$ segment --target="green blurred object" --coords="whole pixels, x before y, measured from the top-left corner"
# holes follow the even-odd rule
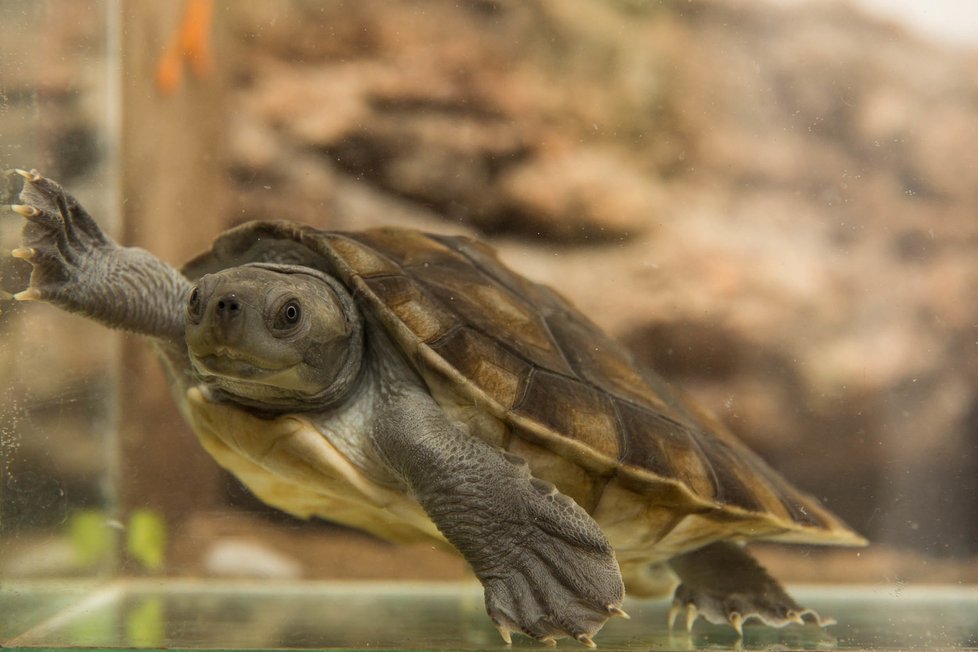
[[[164,562],[166,539],[166,528],[163,516],[154,510],[146,509],[139,509],[132,512],[129,522],[127,544],[127,551],[130,556],[138,561],[149,571],[156,572],[161,570]]]
[[[91,567],[96,565],[110,557],[113,549],[113,533],[108,524],[109,519],[105,513],[99,510],[90,509],[76,512],[70,518],[68,527],[71,544],[78,564],[82,567]]]
[[[126,637],[129,645],[142,648],[149,647],[158,647],[163,645],[165,636],[164,625],[164,614],[162,597],[157,596],[148,596],[131,611],[126,614]]]

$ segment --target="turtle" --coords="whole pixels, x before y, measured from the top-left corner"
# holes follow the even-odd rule
[[[26,218],[16,256],[32,263],[29,286],[13,298],[41,301],[153,340],[169,376],[177,404],[207,452],[265,503],[301,518],[322,517],[395,541],[425,541],[447,546],[463,557],[483,586],[486,611],[507,644],[513,631],[549,644],[566,636],[592,647],[595,635],[612,616],[628,617],[622,608],[626,587],[631,596],[673,596],[668,626],[682,614],[688,631],[698,617],[741,630],[748,619],[777,627],[792,623],[828,624],[833,621],[799,605],[744,547],[752,540],[863,546],[865,540],[813,497],[793,487],[714,417],[645,366],[554,289],[528,280],[503,264],[492,248],[472,238],[390,227],[359,231],[328,231],[289,221],[252,221],[230,229],[178,270],[141,249],[114,243],[68,191],[35,171],[15,171],[25,179],[12,211]]]

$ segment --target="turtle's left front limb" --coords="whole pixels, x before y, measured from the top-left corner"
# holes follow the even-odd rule
[[[743,622],[756,618],[768,626],[779,627],[792,623],[814,623],[822,626],[832,624],[833,620],[820,618],[816,612],[800,607],[781,586],[743,547],[732,542],[720,541],[672,559],[669,564],[682,582],[676,589],[672,608],[669,615],[670,628],[679,612],[684,612],[687,631],[700,615],[713,624],[728,623],[741,634]]]
[[[142,249],[120,246],[110,239],[78,202],[55,182],[36,173],[18,171],[25,179],[19,204],[13,205],[12,210],[25,218],[22,246],[14,250],[13,255],[30,262],[33,267],[29,288],[15,295],[16,299],[45,301],[66,310],[90,317],[110,327],[146,335],[168,343],[180,344],[184,337],[184,304],[191,285],[178,271]]]
[[[624,588],[613,550],[596,523],[579,505],[547,483],[532,478],[525,462],[493,448],[450,421],[426,391],[412,388],[388,394],[372,432],[372,442],[385,463],[406,485],[442,533],[465,557],[484,586],[486,609],[507,643],[511,629],[548,643],[567,635],[593,647],[591,638],[611,616],[625,614],[620,609]]]

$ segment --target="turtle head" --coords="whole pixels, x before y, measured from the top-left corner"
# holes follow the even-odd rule
[[[349,391],[357,377],[362,357],[362,320],[347,290],[332,277],[308,267],[257,263],[231,268],[201,277],[187,297],[186,341],[192,366],[199,379],[220,397],[266,411],[286,411],[325,408],[339,400]]]

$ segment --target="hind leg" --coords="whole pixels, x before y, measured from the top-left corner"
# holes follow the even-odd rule
[[[669,617],[670,628],[679,612],[685,611],[687,631],[700,615],[713,624],[728,623],[742,635],[742,623],[755,618],[770,626],[781,627],[791,623],[814,623],[820,626],[833,624],[832,619],[822,619],[815,611],[799,606],[764,568],[739,545],[729,542],[717,542],[672,559],[669,564],[682,582],[676,589]]]

